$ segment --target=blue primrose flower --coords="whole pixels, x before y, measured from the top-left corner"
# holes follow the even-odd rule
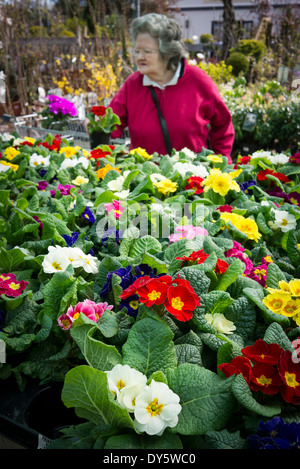
[[[251,188],[250,190],[249,187],[256,185],[257,185],[256,181],[254,180],[250,180],[252,181],[241,182],[243,183],[238,183],[242,191],[246,194],[252,195],[253,192]]]
[[[120,310],[125,307],[127,310],[127,314],[132,317],[136,318],[138,311],[139,306],[138,295],[133,295],[125,299],[122,299],[119,306],[119,310]]]
[[[88,207],[86,207],[84,211],[81,213],[83,214],[81,214],[84,219],[93,224],[95,222],[95,218],[90,208]]]
[[[77,240],[79,236],[79,232],[73,232],[72,235],[62,235],[66,242],[68,247],[71,247]]]
[[[266,423],[261,421],[258,427],[257,433],[248,437],[249,445],[250,449],[300,449],[300,424],[295,422],[289,423],[285,423],[282,418],[276,417]]]

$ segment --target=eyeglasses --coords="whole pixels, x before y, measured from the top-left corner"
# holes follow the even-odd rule
[[[153,53],[158,51],[158,49],[144,49],[138,50],[140,49],[135,49],[133,52],[134,56],[138,56],[138,55],[142,54],[147,57],[148,57],[153,54]]]

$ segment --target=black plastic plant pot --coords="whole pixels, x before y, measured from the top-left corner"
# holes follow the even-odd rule
[[[62,384],[50,384],[42,387],[37,385],[28,385],[22,392],[15,387],[12,383],[2,382],[0,392],[0,436],[3,436],[2,445],[5,445],[4,441],[8,441],[26,449],[45,449],[52,440],[59,437],[61,429],[80,422],[73,409],[66,408],[61,400],[61,396]],[[7,449],[3,446],[0,446],[0,449]]]

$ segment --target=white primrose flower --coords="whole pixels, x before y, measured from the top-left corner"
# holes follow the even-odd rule
[[[150,176],[150,178],[153,184],[154,183],[159,182],[164,180],[167,179],[165,176],[159,173],[152,173]]]
[[[189,149],[190,148],[185,147],[183,148],[178,152],[175,152],[179,154],[179,153],[183,153],[189,158],[193,160],[196,158],[196,153]]]
[[[10,166],[8,165],[3,165],[0,161],[0,172],[5,172],[9,170],[10,168]]]
[[[146,386],[135,399],[134,422],[136,429],[141,432],[145,432],[150,435],[161,435],[166,427],[175,427],[178,422],[178,415],[181,410],[181,406],[179,403],[179,396],[172,391],[165,383],[152,380],[149,386]]]
[[[127,190],[124,189],[119,192],[115,192],[114,195],[119,198],[122,199],[126,199],[128,196],[130,192],[131,191],[127,189]]]
[[[55,273],[59,271],[65,271],[68,266],[72,264],[74,268],[82,267],[88,273],[97,273],[98,271],[97,258],[83,252],[80,248],[74,247],[48,246],[48,254],[44,258],[42,265],[45,273]]]
[[[217,313],[213,314],[206,314],[205,317],[206,321],[214,327],[219,333],[228,334],[232,334],[232,332],[237,329],[236,328],[233,322],[226,319],[224,315],[220,313]]]
[[[296,228],[297,224],[297,222],[295,216],[287,211],[281,210],[271,209],[274,213],[275,217],[274,223],[276,227],[280,228],[283,233],[284,231],[284,233]]]
[[[135,407],[135,401],[136,397],[146,385],[147,379],[145,375],[137,370],[132,368],[128,365],[124,365],[118,364],[111,370],[106,372],[110,391],[114,394],[117,400],[122,407],[127,409],[129,412],[133,412]]]
[[[75,167],[77,164],[77,159],[68,158],[64,158],[66,159],[61,163],[60,168],[61,169],[65,169]]]
[[[122,176],[120,176],[113,180],[108,182],[107,185],[107,186],[110,190],[114,192],[117,191],[121,191],[123,186],[123,184],[125,180],[124,176],[120,175]]]
[[[30,157],[29,159],[29,163],[31,167],[35,167],[40,165],[48,167],[50,163],[50,156],[45,157],[42,155],[38,155],[37,153],[33,153]]]
[[[260,150],[255,152],[251,155],[251,159],[260,158],[268,158],[272,157],[272,153],[269,151]]]
[[[195,165],[191,163],[186,162],[186,163],[182,162],[178,162],[174,164],[174,169],[179,172],[179,174],[183,177],[185,177],[188,172],[192,173],[193,175],[198,176],[203,178],[207,177],[209,173],[208,172],[205,166],[201,165]]]
[[[44,272],[49,274],[59,272],[65,271],[70,263],[70,261],[67,256],[63,247],[57,246],[48,246],[48,254],[44,256],[44,261],[43,259],[42,265]]]
[[[7,132],[6,132],[2,134],[1,137],[3,142],[8,141],[12,140],[10,139],[15,139],[15,137]],[[1,76],[0,78],[1,80]]]
[[[76,161],[75,167],[78,164],[82,164],[83,168],[86,169],[87,169],[89,165],[89,161],[86,157],[82,156],[74,161]]]
[[[269,156],[268,158],[272,164],[285,164],[289,162],[289,157],[283,153],[279,153],[281,154],[277,154]]]

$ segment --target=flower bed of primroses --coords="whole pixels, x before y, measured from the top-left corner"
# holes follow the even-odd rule
[[[22,392],[32,379],[41,385],[54,382],[62,383],[61,399],[66,407],[75,409],[80,422],[62,430],[61,437],[51,442],[47,448],[146,449],[298,448],[300,443],[300,273],[299,269],[300,247],[300,154],[276,153],[262,150],[250,155],[239,155],[236,163],[228,165],[226,158],[205,149],[198,155],[186,149],[171,155],[149,155],[142,147],[130,151],[123,145],[105,145],[91,151],[71,146],[58,136],[37,140],[4,134],[0,138],[0,339],[5,343],[6,361],[0,365],[1,387],[12,378]]]

